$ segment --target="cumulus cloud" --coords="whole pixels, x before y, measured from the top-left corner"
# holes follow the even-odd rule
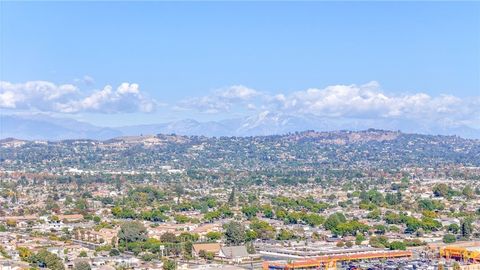
[[[145,97],[139,88],[138,84],[123,83],[115,89],[109,85],[100,90],[96,90],[86,93],[80,90],[77,86],[70,84],[66,84],[58,85],[54,83],[45,81],[31,81],[24,83],[13,83],[4,81],[0,81],[0,108],[7,109],[30,110],[36,110],[46,112],[76,113],[83,112],[117,113],[126,112],[150,112],[154,110],[158,104],[155,100]]]
[[[51,105],[56,102],[65,100],[67,97],[77,93],[79,89],[75,86],[70,84],[57,85],[53,83],[45,81],[31,81],[24,83],[13,83],[4,81],[0,81],[0,108],[21,109],[28,109],[33,107],[42,110],[48,110]]]
[[[242,85],[235,85],[225,89],[217,90],[216,95],[226,100],[241,100],[243,101],[248,100],[255,97],[259,95],[259,92],[253,89],[246,87]]]
[[[389,119],[399,118],[404,119],[420,119],[437,120],[467,123],[475,123],[480,121],[480,97],[465,99],[449,95],[432,96],[421,92],[410,94],[397,95],[384,92],[376,80],[362,85],[333,85],[322,88],[312,88],[287,94],[283,93],[272,95],[243,86],[234,86],[216,91],[211,95],[198,98],[193,98],[183,102],[181,106],[203,112],[216,113],[228,111],[237,106],[250,110],[265,110],[296,115],[304,115],[308,114],[325,117],[364,118],[376,119],[380,118]]]
[[[243,106],[250,108],[254,107],[255,105],[249,102],[253,99],[263,94],[253,89],[246,87],[242,85],[236,85],[225,88],[219,89],[215,91],[210,95],[201,97],[191,98],[181,101],[177,108],[184,109],[194,109],[206,113],[215,113],[226,112],[230,111],[233,107],[238,105]]]
[[[480,124],[480,97],[461,98],[451,95],[440,95],[434,96],[421,92],[406,94],[393,94],[383,90],[377,82],[373,81],[362,85],[333,85],[322,88],[311,88],[290,93],[281,93],[271,94],[240,85],[235,85],[216,90],[208,95],[186,99],[178,103],[176,109],[191,110],[212,114],[229,113],[236,113],[242,110],[247,113],[267,111],[295,115],[311,115],[334,118],[401,119],[423,120],[462,124],[478,128]],[[116,87],[107,85],[100,89],[88,91],[84,91],[74,84],[57,84],[46,81],[31,81],[23,83],[14,83],[0,80],[0,109],[24,110],[33,111],[67,113],[79,113],[84,112],[107,113],[151,112],[162,105],[145,95],[138,84],[132,83],[123,83]]]
[[[400,95],[394,95],[383,92],[377,82],[371,82],[364,85],[335,85],[320,89],[314,88],[296,92],[288,96],[284,96],[273,99],[277,108],[284,111],[296,113],[307,113],[322,116],[330,117],[383,118],[423,118],[427,117],[431,119],[450,117],[454,117],[459,119],[469,117],[473,114],[478,113],[478,109],[470,100],[464,100],[454,96],[448,95],[442,95],[434,97],[424,93],[420,93]]]

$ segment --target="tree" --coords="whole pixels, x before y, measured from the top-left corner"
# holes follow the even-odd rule
[[[424,217],[431,218],[437,218],[437,216],[438,216],[436,212],[429,210],[424,210],[423,212],[422,210],[422,214]]]
[[[435,185],[433,188],[433,192],[435,196],[440,197],[447,197],[449,193],[450,188],[447,184],[443,183],[442,183]]]
[[[287,213],[286,218],[284,221],[286,224],[297,224],[300,220],[303,214],[304,213],[292,211]]]
[[[34,264],[40,266],[45,266],[50,269],[55,270],[64,270],[65,268],[62,260],[56,255],[50,252],[49,252],[45,249],[43,249],[36,254],[31,256],[30,260],[32,264]]]
[[[246,230],[246,241],[252,241],[258,239],[259,237],[257,232],[253,230]]]
[[[380,220],[381,212],[379,209],[376,209],[372,210],[372,211],[368,213],[367,218],[374,220]]]
[[[174,270],[176,269],[176,265],[174,261],[166,259],[163,262],[163,264],[162,269],[165,270]]]
[[[387,230],[386,226],[381,224],[376,224],[378,225],[374,225],[374,227],[373,227],[375,231],[376,234],[383,234],[381,235],[385,234],[386,230]]]
[[[203,258],[210,261],[214,259],[215,254],[213,252],[209,252],[204,250],[200,250],[199,253],[199,257]]]
[[[230,206],[234,206],[235,204],[235,186],[233,187],[228,199],[228,203]]]
[[[337,225],[333,230],[332,228],[332,232],[338,235],[344,235],[342,236],[349,235],[355,235],[358,233],[364,233],[368,231],[369,227],[369,226],[360,222],[356,220],[352,220],[352,221],[341,223]]]
[[[274,213],[271,206],[269,205],[264,205],[262,208],[262,210],[264,217],[268,218],[272,218],[274,217]]]
[[[449,225],[447,229],[450,232],[454,234],[458,234],[460,231],[460,226],[455,223],[453,223]]]
[[[250,219],[254,217],[258,213],[259,209],[255,206],[245,206],[240,210],[243,212],[247,218],[248,219]]]
[[[170,243],[175,243],[177,242],[177,238],[176,235],[170,232],[167,232],[165,233],[160,236],[160,240],[163,242]]]
[[[436,200],[423,199],[417,202],[420,209],[433,211],[434,210],[440,210],[444,209],[444,206],[440,201]]]
[[[373,235],[369,240],[369,245],[373,247],[380,248],[390,247],[389,246],[388,239],[384,236],[374,237]]]
[[[247,243],[246,248],[247,248],[247,252],[250,254],[255,254],[256,252],[254,245],[250,242],[251,243]]]
[[[421,223],[422,228],[426,231],[435,231],[439,230],[442,226],[440,222],[432,218],[427,217],[423,217]]]
[[[184,215],[176,215],[175,214],[174,219],[177,223],[182,224],[186,223],[190,221],[190,218]]]
[[[369,197],[367,192],[364,190],[363,189],[359,195],[359,199],[360,197],[361,201],[369,201]]]
[[[302,220],[309,225],[313,227],[316,227],[324,223],[325,219],[325,218],[317,214],[313,213],[309,214],[307,214],[302,217]]]
[[[199,237],[199,235],[195,233],[183,232],[176,238],[177,242],[185,242],[189,241],[194,242],[198,241]]]
[[[388,227],[388,230],[391,232],[399,233],[400,232],[400,228],[398,226],[392,225]]]
[[[209,261],[212,261],[213,260],[215,255],[214,252],[211,252],[207,251],[206,253],[205,251],[205,256],[204,258]]]
[[[26,261],[30,258],[29,257],[33,255],[33,252],[29,249],[25,247],[18,247],[17,249],[19,253],[19,257],[20,255],[21,260]]]
[[[455,235],[451,234],[445,234],[443,237],[443,242],[446,243],[452,243],[456,242],[456,238]]]
[[[362,234],[357,234],[355,240],[355,244],[357,245],[361,245],[363,241],[367,240],[366,239],[364,235]]]
[[[396,197],[397,204],[400,204],[402,202],[403,196],[400,190],[397,190]]]
[[[208,240],[213,241],[215,241],[221,239],[222,235],[222,233],[221,232],[217,232],[211,231],[212,232],[208,232],[205,236],[206,236]]]
[[[405,231],[407,233],[413,233],[417,231],[421,226],[422,225],[421,221],[414,217],[408,216],[409,217],[405,217],[405,223],[407,227]]]
[[[255,232],[257,237],[261,239],[273,239],[275,235],[275,230],[268,222],[257,220],[259,219],[254,219],[250,225],[250,228]]]
[[[275,215],[278,220],[282,220],[286,218],[287,214],[285,210],[280,208],[279,208],[275,210]]]
[[[463,189],[462,191],[462,195],[463,195],[467,198],[473,198],[474,196],[474,191],[470,185],[466,185]]]
[[[289,230],[283,229],[281,229],[277,236],[277,240],[290,240],[295,238],[295,236],[293,232]]]
[[[472,220],[469,218],[464,218],[466,219],[462,220],[460,227],[461,228],[461,232],[462,236],[467,238],[471,236],[473,229]]]
[[[147,238],[147,231],[143,224],[139,222],[131,221],[130,222],[126,222],[122,224],[118,233],[118,238],[120,243],[126,244],[132,242],[142,242],[146,240]]]
[[[149,262],[158,257],[157,256],[157,255],[147,252],[146,252],[141,255],[141,259],[144,261]]]
[[[384,218],[385,222],[389,224],[400,224],[402,222],[401,219],[400,215],[397,214],[393,212],[387,211]]]
[[[186,258],[192,258],[193,244],[191,241],[187,241],[186,243],[185,241],[184,250],[184,254]]]
[[[88,256],[86,251],[82,251],[79,253],[79,257],[87,257]]]
[[[174,188],[174,191],[177,195],[177,204],[181,203],[180,202],[180,197],[185,193],[185,189],[184,188],[181,184],[177,183]]]
[[[226,241],[227,243],[237,245],[244,243],[246,239],[246,235],[244,226],[237,222],[233,221],[224,225]]]
[[[392,250],[406,250],[406,244],[404,242],[398,241],[394,241],[389,244],[389,249]]]
[[[382,204],[383,203],[385,199],[382,193],[374,189],[373,189],[369,191],[368,192],[369,201],[377,206]]]
[[[110,256],[119,256],[120,254],[119,250],[115,248],[112,248],[109,253]]]
[[[398,190],[396,194],[391,193],[387,193],[385,197],[387,204],[392,205],[396,205],[400,203],[401,203],[401,199],[402,195],[401,194]]]
[[[346,222],[346,220],[345,216],[341,213],[337,212],[338,213],[331,214],[324,223],[325,230],[326,229],[332,231],[333,231],[336,229],[339,224]]]
[[[85,261],[80,261],[76,263],[75,262],[74,270],[91,270],[91,267],[89,263]]]

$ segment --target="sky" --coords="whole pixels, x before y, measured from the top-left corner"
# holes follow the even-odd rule
[[[454,124],[480,128],[480,2],[134,2],[10,2],[0,1],[0,112],[4,114],[42,113],[78,119],[104,126],[157,123],[189,118],[202,121],[241,117],[269,111],[295,115],[311,114],[328,117],[383,119],[427,119],[434,121],[447,118]]]

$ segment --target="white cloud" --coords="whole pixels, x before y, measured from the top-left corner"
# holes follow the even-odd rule
[[[371,82],[363,85],[334,85],[321,89],[313,88],[302,91],[295,92],[289,95],[279,94],[269,99],[269,105],[279,111],[296,114],[311,114],[319,116],[332,117],[375,118],[399,118],[416,119],[427,118],[431,120],[448,118],[460,120],[478,116],[480,110],[478,108],[472,100],[464,99],[449,95],[442,95],[434,97],[424,93],[420,93],[400,95],[388,94],[380,90],[380,85],[376,82]]]
[[[84,84],[88,86],[91,86],[95,84],[95,79],[92,77],[88,75],[85,75],[81,78],[75,78],[74,81],[76,84],[80,84],[80,83]]]
[[[21,109],[28,109],[33,107],[40,110],[49,110],[53,102],[58,101],[65,100],[66,97],[76,94],[79,90],[76,86],[69,84],[57,85],[53,83],[45,81],[31,81],[24,83],[19,83],[15,84],[10,82],[0,81],[0,108]]]
[[[150,112],[154,110],[156,105],[156,101],[145,98],[140,92],[138,84],[123,83],[115,90],[113,90],[112,86],[108,85],[101,90],[94,92],[90,95],[80,100],[76,100],[61,104],[57,104],[57,108],[59,112],[67,113],[86,112],[119,113],[117,112]]]
[[[84,75],[83,80],[83,82],[87,85],[93,85],[95,82],[94,78],[88,75]]]
[[[247,114],[253,111],[259,112],[264,110],[295,115],[305,115],[309,114],[323,117],[385,119],[405,119],[435,121],[441,121],[445,123],[459,123],[478,128],[480,124],[480,97],[462,98],[451,95],[443,95],[433,96],[421,92],[398,95],[383,91],[378,83],[374,81],[361,85],[334,85],[323,88],[312,88],[291,93],[279,93],[272,95],[241,85],[236,85],[216,90],[209,95],[190,98],[177,103],[176,109],[193,110],[205,113],[217,114],[222,113],[235,113],[242,111]],[[78,86],[71,84],[57,84],[46,81],[31,81],[23,83],[13,83],[5,81],[0,81],[0,109],[24,110],[45,112],[76,113],[85,112],[106,113],[150,112],[155,110],[161,104],[145,95],[138,84],[124,82],[117,87],[106,85],[101,89],[89,91],[83,91]]]
[[[283,110],[299,113],[308,113],[323,116],[335,117],[346,116],[356,116],[354,117],[374,115],[381,116],[388,114],[391,103],[391,99],[383,93],[377,90],[379,85],[375,82],[371,82],[362,86],[350,85],[337,85],[329,86],[323,89],[312,88],[304,91],[299,91],[277,100],[277,105],[280,105]]]
[[[7,109],[30,110],[36,110],[46,112],[56,112],[67,113],[90,112],[112,113],[129,112],[150,112],[154,110],[158,104],[155,100],[145,97],[141,92],[138,84],[123,83],[114,90],[112,86],[108,85],[100,90],[95,90],[89,93],[84,93],[76,86],[69,84],[57,85],[51,82],[43,81],[33,81],[15,84],[10,82],[0,81],[0,108]]]
[[[296,115],[309,114],[325,117],[345,117],[349,118],[390,119],[400,118],[404,119],[437,120],[467,123],[478,123],[480,118],[480,97],[464,99],[450,95],[431,96],[422,92],[410,94],[396,95],[382,91],[378,82],[373,81],[362,85],[334,85],[323,88],[312,88],[287,94],[282,93],[271,95],[242,86],[234,86],[214,92],[212,95],[190,99],[182,104],[185,107],[203,112],[216,113],[228,111],[237,106],[251,110],[266,110]]]
[[[227,100],[248,100],[257,96],[261,93],[253,89],[246,87],[242,85],[235,85],[224,89],[218,90],[216,94],[218,96]]]
[[[220,89],[215,91],[210,95],[201,97],[191,98],[181,101],[177,108],[182,109],[192,109],[197,110],[204,113],[218,113],[231,111],[233,107],[239,105],[244,107],[250,109],[255,106],[252,102],[248,102],[261,95],[261,93],[253,89],[246,87],[242,85],[235,85],[229,87]]]

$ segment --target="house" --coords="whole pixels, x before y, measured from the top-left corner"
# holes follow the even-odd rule
[[[96,269],[101,270],[115,270],[115,268],[113,266],[105,265],[103,266],[102,266]]]
[[[103,228],[98,231],[93,230],[89,229],[78,229],[74,230],[74,237],[75,239],[94,243],[107,244],[116,244],[117,242],[117,236],[119,229],[113,229]]]
[[[112,262],[121,266],[124,266],[128,268],[128,267],[135,268],[139,265],[141,261],[137,258],[132,256],[122,255],[120,256],[110,257],[111,261]]]
[[[239,263],[250,259],[250,255],[249,255],[245,246],[225,246],[220,249],[219,256],[217,256],[223,259],[226,259],[235,263]]]
[[[209,232],[217,232],[221,231],[222,227],[221,224],[217,223],[209,223],[201,225],[194,229],[193,230],[192,232],[195,233],[199,234],[200,236],[204,236]]]
[[[219,253],[220,249],[221,248],[219,243],[200,243],[196,244],[193,244],[193,248],[192,252],[195,257],[199,257],[200,251],[203,250],[206,252],[209,252],[213,253],[216,257]]]
[[[149,237],[160,239],[161,235],[162,235],[168,232],[168,233],[172,233],[178,236],[179,235],[183,232],[189,232],[193,230],[196,226],[197,225],[191,224],[183,224],[167,223],[163,223],[165,224],[160,224],[159,226],[152,228],[147,228]]]
[[[84,216],[80,214],[70,214],[68,215],[58,215],[58,219],[65,222],[73,222],[80,221],[84,219]]]
[[[29,263],[17,261],[8,259],[0,259],[0,269],[5,270],[18,270],[31,268],[30,267]]]
[[[81,263],[88,263],[89,266],[90,264],[90,259],[86,258],[77,258],[72,261],[67,262],[67,268],[72,269],[70,268],[75,268],[75,266]]]
[[[119,229],[117,228],[113,229],[103,228],[98,231],[99,238],[104,240],[104,243],[111,244],[117,244],[117,236]]]

